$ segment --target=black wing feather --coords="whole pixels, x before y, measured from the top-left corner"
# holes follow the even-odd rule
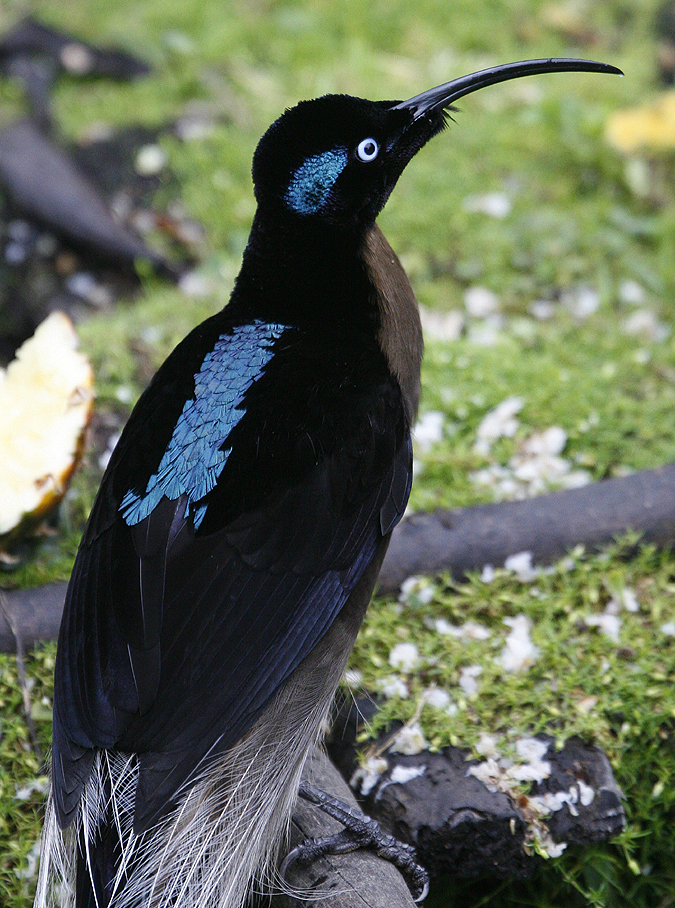
[[[313,374],[302,374],[302,346],[281,345],[265,374],[246,395],[246,414],[226,440],[233,451],[212,493],[202,526],[196,530],[185,498],[163,498],[148,516],[130,528],[118,509],[132,479],[140,489],[146,481],[138,451],[145,451],[146,471],[156,468],[160,456],[148,437],[166,445],[171,423],[192,391],[173,378],[172,368],[184,372],[186,359],[198,365],[215,332],[199,327],[200,355],[177,349],[139,403],[111,460],[79,552],[68,592],[57,658],[54,715],[54,794],[60,824],[68,824],[97,746],[138,754],[140,776],[136,799],[136,829],[148,828],[172,803],[178,791],[213,753],[227,749],[247,731],[278,688],[325,633],[404,508],[410,486],[411,447],[398,387],[373,349],[354,361],[350,387],[335,377],[344,373],[344,356],[336,354],[333,374],[328,355],[316,374],[316,354],[305,358]],[[166,389],[184,394],[178,402],[166,396]]]

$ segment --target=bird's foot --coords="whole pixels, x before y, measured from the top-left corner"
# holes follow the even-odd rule
[[[289,852],[279,869],[283,878],[292,863],[308,864],[317,858],[329,854],[342,854],[364,848],[371,848],[382,858],[395,864],[407,878],[415,902],[422,902],[428,893],[429,879],[427,872],[416,860],[416,852],[413,847],[383,832],[376,821],[342,801],[303,781],[300,785],[298,794],[344,825],[345,829],[334,835],[305,840]]]

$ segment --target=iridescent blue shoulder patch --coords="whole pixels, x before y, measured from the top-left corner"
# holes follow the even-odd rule
[[[175,500],[185,493],[188,497],[186,515],[192,507],[195,530],[202,523],[207,506],[202,500],[215,486],[231,452],[224,445],[230,433],[245,414],[245,408],[240,408],[247,391],[262,375],[273,354],[273,344],[285,330],[284,326],[257,321],[234,328],[231,334],[221,335],[211,352],[207,354],[195,379],[194,397],[186,401],[157,470],[150,478],[143,493],[132,489],[125,494],[119,509],[128,525],[137,524],[149,515],[163,497]]]
[[[285,196],[286,204],[299,214],[305,215],[317,212],[325,202],[334,184],[348,162],[348,151],[344,148],[336,148],[307,158],[299,168],[294,173]]]

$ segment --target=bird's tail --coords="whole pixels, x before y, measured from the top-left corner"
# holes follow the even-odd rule
[[[342,667],[338,664],[326,672],[334,675],[317,698],[316,688],[302,683],[285,685],[246,736],[207,767],[186,792],[176,808],[156,826],[138,835],[133,832],[133,804],[138,772],[135,758],[99,750],[75,822],[65,832],[59,829],[51,801],[46,813],[36,908],[232,908],[242,908],[252,889],[266,890],[274,883],[279,850],[284,844],[305,758],[319,736]]]
[[[93,842],[88,842],[81,828],[76,855],[75,884],[75,905],[79,908],[109,908],[117,874],[117,863],[121,842],[113,825],[104,822],[99,828]]]
[[[99,750],[79,805],[76,818],[68,829],[60,830],[52,797],[48,799],[42,837],[40,864],[35,908],[109,908],[118,892],[124,885],[135,843],[132,831],[133,801],[137,775],[135,758]]]

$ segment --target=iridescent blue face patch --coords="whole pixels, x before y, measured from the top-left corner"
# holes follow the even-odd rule
[[[273,355],[272,346],[284,331],[284,326],[256,321],[251,324],[236,327],[231,334],[222,335],[205,358],[195,378],[194,397],[186,401],[156,473],[151,476],[142,495],[132,489],[125,494],[119,509],[128,525],[137,524],[149,515],[163,497],[175,500],[185,493],[188,497],[186,516],[192,506],[195,530],[201,524],[208,506],[201,501],[215,486],[232,449],[222,447],[230,433],[245,414],[245,408],[239,409],[249,388],[260,378]]]
[[[334,184],[348,162],[348,151],[344,148],[336,148],[307,158],[300,167],[294,173],[285,196],[286,204],[299,214],[306,215],[315,213],[323,206]]]

